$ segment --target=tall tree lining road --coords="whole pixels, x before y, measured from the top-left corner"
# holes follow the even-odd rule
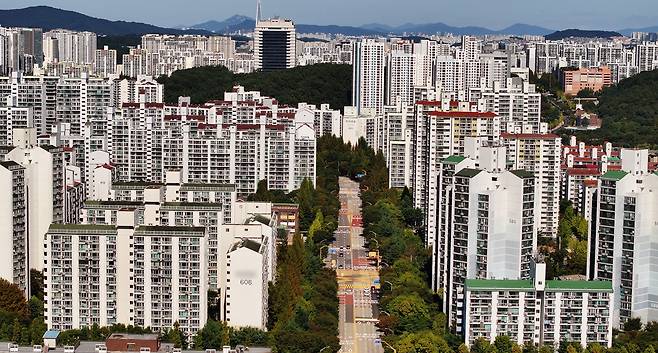
[[[380,353],[384,352],[382,345],[375,342],[380,338],[376,325],[377,302],[375,294],[369,292],[372,286],[379,288],[379,275],[376,267],[369,264],[362,234],[363,230],[359,184],[347,178],[341,177],[339,181],[340,190],[339,197],[341,204],[335,241],[329,248],[327,260],[327,266],[335,266],[337,271],[339,306],[339,336],[342,353]]]

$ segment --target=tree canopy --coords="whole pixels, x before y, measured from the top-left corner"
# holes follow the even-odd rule
[[[327,103],[334,109],[341,109],[345,106],[351,105],[352,71],[351,65],[337,64],[317,64],[308,66],[302,66],[286,70],[267,72],[257,72],[246,74],[234,74],[225,67],[217,66],[201,67],[176,71],[169,77],[161,77],[157,80],[164,85],[165,101],[169,103],[176,103],[179,96],[190,96],[193,103],[199,104],[218,99],[223,99],[224,92],[229,91],[236,85],[242,85],[248,90],[258,90],[264,95],[277,98],[280,103],[291,105],[296,105],[301,102],[317,105]]]

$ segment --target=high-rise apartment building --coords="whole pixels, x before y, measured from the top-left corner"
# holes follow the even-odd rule
[[[48,63],[69,62],[77,64],[83,64],[90,65],[94,63],[96,57],[97,43],[97,34],[90,32],[78,32],[62,29],[58,29],[43,33],[43,44],[45,57],[43,62]]]
[[[619,327],[630,318],[639,318],[645,323],[658,320],[658,288],[655,284],[655,279],[658,274],[654,265],[656,260],[655,251],[658,246],[658,222],[656,218],[658,214],[656,191],[658,187],[658,174],[648,172],[648,150],[622,149],[621,154],[622,170],[610,171],[602,175],[596,194],[595,220],[591,222],[595,231],[590,241],[589,277],[593,279],[612,281],[615,297],[612,312],[615,327]]]
[[[540,202],[534,197],[537,190],[534,174],[520,170],[507,170],[505,147],[477,138],[467,140],[469,157],[451,156],[442,160],[433,199],[436,208],[434,224],[437,231],[431,234],[428,227],[428,245],[432,250],[432,277],[435,288],[445,290],[445,308],[450,325],[460,332],[464,329],[463,305],[464,285],[466,279],[485,279],[502,278],[525,279],[530,278],[530,266],[537,242],[537,215]]]
[[[353,91],[352,105],[356,107],[358,114],[363,114],[367,110],[374,110],[375,114],[382,113],[385,100],[385,43],[372,39],[364,39],[354,44],[352,64],[353,63]]]
[[[521,169],[534,173],[537,178],[537,186],[541,201],[540,220],[539,229],[544,235],[553,236],[557,233],[559,217],[560,173],[561,138],[553,134],[518,134],[502,133],[501,137],[507,149],[507,158],[513,169]]]
[[[45,299],[46,303],[45,320],[49,328],[62,330],[86,327],[120,324],[147,327],[159,331],[172,328],[176,322],[185,334],[191,336],[204,326],[207,320],[207,256],[207,232],[205,227],[181,226],[144,226],[138,224],[138,215],[135,209],[123,209],[118,211],[114,225],[52,225],[47,232],[45,246],[40,249],[45,255]]]
[[[27,209],[25,183],[25,168],[11,160],[6,162],[0,162],[0,192],[3,196],[0,202],[0,238],[0,257],[2,265],[0,265],[0,277],[18,286],[28,297],[29,293],[29,266],[28,259],[29,253],[27,233]]]
[[[257,21],[254,33],[254,57],[256,70],[267,71],[277,70],[291,68],[296,66],[296,33],[294,23],[290,20],[278,18],[274,18],[269,20]]]

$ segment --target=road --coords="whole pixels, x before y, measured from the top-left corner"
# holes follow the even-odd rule
[[[381,343],[376,342],[379,338],[379,334],[375,325],[376,321],[377,305],[376,299],[372,298],[369,292],[372,285],[379,289],[379,274],[375,265],[370,265],[367,258],[368,253],[364,246],[363,230],[361,218],[361,201],[359,195],[359,184],[346,178],[340,178],[339,183],[340,190],[339,197],[341,204],[335,242],[329,248],[328,255],[326,260],[327,266],[335,267],[337,272],[339,304],[339,336],[342,353],[384,353]]]

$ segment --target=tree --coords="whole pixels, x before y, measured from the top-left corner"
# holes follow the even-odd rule
[[[194,340],[194,346],[196,350],[214,349],[218,349],[229,343],[228,334],[228,328],[225,323],[212,320],[208,320],[205,326],[200,330],[197,333]]]
[[[640,331],[642,328],[642,323],[640,318],[630,318],[624,323],[623,327],[624,331],[628,332],[631,331]]]
[[[509,336],[504,335],[500,335],[495,338],[494,345],[498,353],[512,353],[513,345],[513,343]]]
[[[396,345],[398,353],[452,353],[452,351],[445,341],[440,336],[428,331],[417,333],[408,333],[402,336]]]
[[[410,293],[412,294],[402,295],[396,297],[388,303],[387,308],[390,314],[397,317],[399,321],[398,325],[398,329],[403,332],[416,332],[431,327],[431,319],[429,309],[427,305],[417,293]]]
[[[324,225],[324,218],[323,214],[321,210],[318,210],[316,213],[315,218],[312,224],[310,225],[307,236],[308,237],[308,241],[313,242],[316,232],[320,232],[322,229]]]
[[[489,341],[481,337],[477,339],[474,343],[471,348],[471,353],[494,353],[495,351],[495,347],[491,345]]]
[[[180,330],[180,324],[176,320],[172,329],[168,331],[167,340],[172,343],[173,343],[175,348],[187,349],[187,338],[185,334]],[[216,348],[220,348],[222,346],[216,346]]]
[[[655,351],[653,345],[649,344],[643,352],[644,353],[655,353]]]
[[[0,277],[0,311],[4,311],[16,315],[19,319],[24,320],[29,317],[29,309],[22,290],[16,285]]]
[[[470,353],[470,351],[467,345],[463,343],[461,345],[460,343],[457,353]]]
[[[44,294],[44,286],[43,273],[35,269],[30,269],[30,286],[31,292],[30,296],[36,297],[43,302]]]

